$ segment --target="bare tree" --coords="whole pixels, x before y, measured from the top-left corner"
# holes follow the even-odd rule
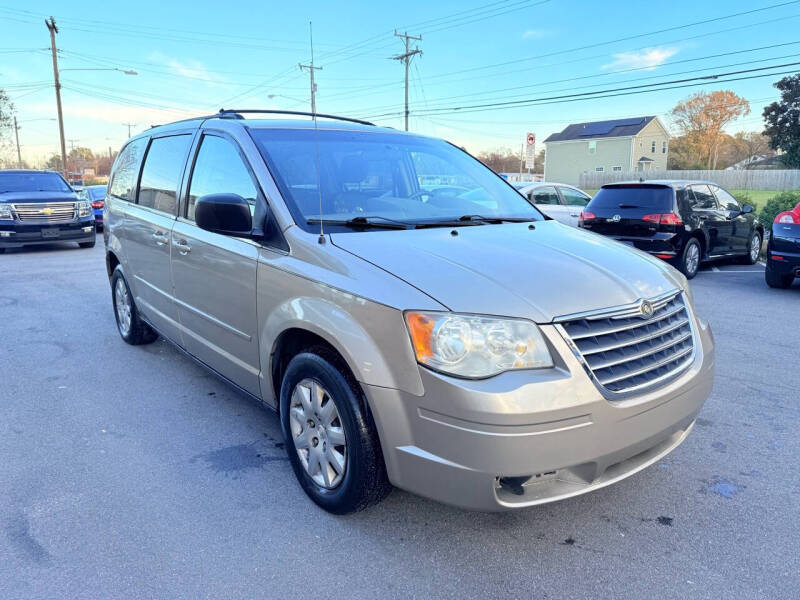
[[[742,116],[749,114],[750,108],[748,101],[728,89],[709,93],[699,92],[680,102],[674,107],[671,113],[675,124],[690,146],[695,148],[702,163],[708,169],[716,168],[720,144],[724,139],[723,127]]]

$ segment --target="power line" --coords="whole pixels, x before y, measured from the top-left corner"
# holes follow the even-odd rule
[[[632,95],[624,92],[640,93],[658,91],[665,89],[677,89],[681,87],[691,87],[691,85],[681,85],[701,80],[700,86],[720,78],[800,65],[800,62],[787,63],[756,68],[701,76],[648,84],[607,89],[598,91],[528,99],[437,108],[419,112],[421,116],[437,114],[441,112],[478,112],[483,109],[490,109],[502,107],[516,107],[574,101],[578,100],[611,97],[622,95]],[[370,119],[391,116],[397,116],[401,114],[396,112],[368,116],[363,118]],[[726,80],[721,82],[745,79],[750,79],[755,77],[745,77]],[[768,73],[758,77],[772,76],[784,73]],[[794,69],[785,73],[791,73],[798,70]],[[631,92],[635,89],[639,92]]]

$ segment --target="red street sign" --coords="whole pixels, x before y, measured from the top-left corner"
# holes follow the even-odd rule
[[[535,143],[535,134],[533,133],[528,133],[527,136],[527,144],[530,145],[534,145]]]

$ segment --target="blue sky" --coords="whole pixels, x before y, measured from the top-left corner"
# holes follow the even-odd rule
[[[135,123],[134,133],[152,125],[226,107],[309,110],[308,75],[296,66],[309,60],[308,23],[313,20],[318,90],[318,111],[360,117],[399,128],[403,127],[403,66],[389,57],[402,52],[402,41],[392,35],[395,29],[423,37],[410,71],[411,130],[452,140],[474,152],[505,147],[518,149],[527,131],[535,132],[539,141],[571,122],[657,114],[669,126],[668,112],[676,102],[697,90],[731,89],[751,101],[752,112],[728,129],[760,130],[762,106],[778,98],[772,83],[782,76],[776,73],[800,70],[797,64],[728,77],[758,77],[725,83],[708,79],[699,86],[601,98],[540,100],[549,98],[800,62],[800,2],[768,1],[691,2],[680,0],[654,5],[636,1],[600,2],[584,0],[475,0],[399,3],[354,1],[286,3],[240,0],[227,6],[219,3],[141,0],[135,3],[27,2],[23,9],[0,0],[0,86],[8,91],[16,105],[24,159],[42,158],[57,150],[58,138],[50,52],[44,15],[54,15],[58,26],[66,137],[97,152],[119,147],[127,137],[126,122]],[[519,106],[480,106],[540,98],[538,103]],[[135,70],[139,75],[126,75],[113,68]],[[758,11],[729,18],[724,17],[746,11]]]

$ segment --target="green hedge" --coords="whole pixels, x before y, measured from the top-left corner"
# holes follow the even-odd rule
[[[776,217],[780,212],[792,210],[800,201],[800,192],[796,191],[781,192],[772,198],[768,200],[764,206],[758,214],[758,218],[767,230],[769,230]]]

